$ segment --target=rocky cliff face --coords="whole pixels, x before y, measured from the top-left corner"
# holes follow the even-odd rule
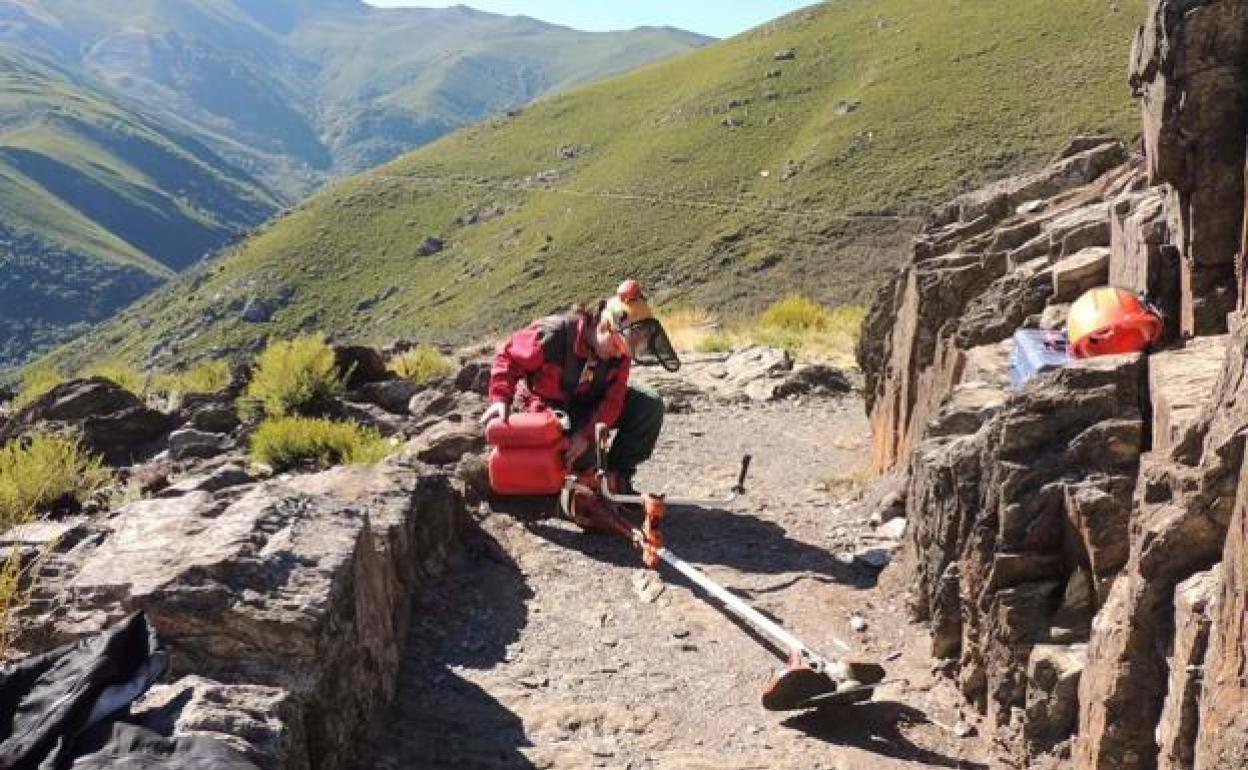
[[[916,574],[912,611],[932,627],[932,652],[957,677],[967,700],[983,713],[1003,761],[1023,768],[1049,757],[1069,757],[1080,770],[1242,767],[1248,759],[1245,602],[1248,483],[1243,483],[1248,410],[1248,290],[1244,264],[1244,148],[1248,133],[1248,1],[1155,2],[1136,40],[1130,78],[1143,110],[1143,153],[1129,153],[1113,140],[1081,139],[1046,169],[963,196],[937,212],[916,244],[913,258],[881,292],[868,318],[859,355],[866,378],[878,469],[907,468],[910,561]],[[1106,282],[1147,293],[1167,315],[1167,339],[1149,355],[1091,359],[1042,375],[1019,390],[1008,387],[1005,369],[1015,328],[1060,328],[1070,301],[1086,289]]]
[[[5,619],[6,654],[37,653],[96,632],[134,611],[145,612],[171,651],[172,683],[152,690],[131,712],[162,735],[208,734],[232,744],[264,770],[332,770],[356,766],[360,749],[393,697],[413,599],[457,552],[470,503],[480,485],[476,453],[484,442],[475,419],[484,407],[480,364],[469,364],[457,376],[419,386],[388,373],[379,352],[368,348],[338,348],[335,354],[352,390],[332,407],[336,416],[372,426],[402,448],[376,466],[300,467],[279,475],[248,462],[244,448],[255,425],[239,422],[233,403],[246,381],[242,369],[224,392],[178,398],[165,413],[102,377],[66,382],[14,414],[0,414],[0,441],[30,432],[68,432],[115,467],[114,485],[51,518],[13,527],[0,536],[0,553],[17,552],[31,578],[29,601]]]

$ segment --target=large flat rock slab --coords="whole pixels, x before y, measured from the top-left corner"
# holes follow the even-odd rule
[[[1202,412],[1222,371],[1228,347],[1228,336],[1222,336],[1190,339],[1184,348],[1156,353],[1149,357],[1149,389],[1153,410],[1153,450],[1164,455],[1186,448],[1191,451],[1191,444],[1199,442],[1197,429]]]
[[[345,768],[372,718],[393,696],[401,644],[408,628],[410,596],[425,578],[439,570],[452,550],[463,502],[446,477],[415,463],[393,462],[373,467],[345,467],[314,475],[280,478],[257,485],[230,502],[200,491],[177,498],[143,501],[122,508],[103,524],[99,533],[65,555],[66,570],[44,583],[23,622],[19,646],[37,650],[99,629],[127,613],[143,609],[172,650],[174,675],[193,674],[232,684],[267,686],[288,692],[304,725],[311,768]]]

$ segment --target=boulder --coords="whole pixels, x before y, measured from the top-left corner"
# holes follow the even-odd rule
[[[157,492],[156,497],[162,498],[183,496],[199,492],[214,493],[229,489],[235,489],[252,483],[257,480],[239,465],[232,463],[227,463],[207,472],[195,474],[179,480]]]
[[[1155,736],[1164,703],[1168,671],[1164,651],[1174,623],[1173,601],[1176,585],[1197,572],[1210,568],[1219,559],[1231,510],[1229,502],[1221,500],[1216,484],[1201,470],[1183,468],[1154,455],[1144,457],[1139,475],[1131,527],[1131,550],[1127,563],[1094,622],[1089,649],[1089,663],[1081,683],[1080,729],[1074,752],[1075,765],[1082,770],[1147,770],[1155,765],[1157,751]]]
[[[288,691],[281,688],[255,685],[224,684],[198,676],[186,676],[171,684],[155,686],[131,706],[134,719],[164,735],[175,737],[205,736],[222,741],[238,751],[262,770],[308,770],[313,766],[307,754],[307,741],[298,707]]]
[[[1060,245],[1057,250],[1062,258],[1067,258],[1091,249],[1108,249],[1111,242],[1111,224],[1105,217],[1101,206],[1093,207],[1092,221],[1087,222],[1060,234]],[[1108,252],[1106,252],[1106,270],[1108,261]]]
[[[132,464],[136,459],[152,452],[172,426],[173,420],[168,415],[149,408],[136,396],[104,378],[91,378],[62,383],[0,425],[0,444],[32,431],[62,432],[69,431],[79,435],[85,448],[102,456],[111,464],[119,466]]]
[[[769,392],[767,400],[779,400],[801,395],[836,396],[851,392],[853,385],[842,370],[822,364],[809,364],[795,367],[790,375]]]
[[[726,354],[688,354],[684,358],[680,373],[672,374],[654,367],[633,369],[634,382],[652,387],[664,398],[665,403],[676,412],[689,411],[697,400],[712,400],[723,403],[769,402],[797,396],[835,397],[852,391],[857,385],[849,373],[837,368],[819,364],[796,365],[791,356],[784,350],[762,346],[751,346]]]
[[[463,366],[455,377],[454,385],[457,390],[474,392],[485,397],[488,393],[490,370],[490,363],[486,361],[470,361]]]
[[[1078,691],[1079,681],[1087,659],[1086,645],[1037,645],[1032,650],[1027,666],[1026,720],[1023,729],[1028,759],[1033,759],[1049,752],[1072,735],[1077,725],[1079,710]]]
[[[416,431],[413,421],[404,416],[398,415],[371,403],[343,402],[335,410],[337,418],[347,420],[376,431],[384,437],[407,437]]]
[[[937,414],[925,440],[912,452],[906,544],[913,554],[916,618],[931,619],[934,657],[958,656],[963,693],[1000,729],[1009,724],[1013,710],[1026,708],[1026,666],[1032,645],[1083,640],[1093,608],[1072,598],[1067,509],[1068,490],[1107,478],[1127,481],[1105,487],[1126,498],[1116,501],[1124,527],[1144,433],[1139,406],[1144,368],[1141,356],[1118,356],[1080,361],[1037,378],[1024,389],[998,399],[981,420],[952,421],[947,414],[958,409],[955,399]]]
[[[194,674],[230,685],[255,685],[285,691],[302,727],[306,753],[311,768],[331,770],[353,766],[370,722],[393,695],[402,643],[408,627],[411,593],[443,566],[454,547],[464,503],[446,476],[400,459],[374,466],[351,466],[311,475],[279,478],[255,485],[232,502],[205,492],[130,504],[100,524],[100,535],[81,541],[53,571],[39,574],[31,605],[17,617],[16,649],[37,652],[97,630],[132,611],[144,609],[171,649],[175,676]]]
[[[381,382],[393,378],[381,353],[374,348],[363,346],[334,346],[335,367],[344,380],[344,385],[349,389],[355,389],[371,383]]]
[[[231,433],[239,427],[241,423],[234,408],[230,404],[222,403],[210,403],[199,407],[191,412],[187,423],[194,429],[210,433],[226,434]]]
[[[416,255],[420,257],[426,257],[435,255],[443,251],[446,245],[443,239],[436,236],[427,236],[416,249]]]
[[[427,418],[445,415],[453,411],[457,403],[456,397],[442,389],[430,388],[414,395],[408,403],[408,412],[413,416],[419,418]]]
[[[176,461],[181,461],[193,459],[208,459],[219,455],[229,450],[233,444],[232,440],[226,435],[201,431],[193,429],[184,429],[172,432],[168,438],[169,456]]]
[[[475,454],[483,451],[486,445],[484,433],[481,426],[474,420],[467,419],[453,420],[448,419],[439,422],[410,442],[405,452],[421,461],[435,465],[451,465],[459,462],[466,455]]]
[[[1126,563],[1129,551],[1129,525],[1131,517],[1134,480],[1127,476],[1111,477],[1101,475],[1077,484],[1068,484],[1064,489],[1066,519],[1072,531],[1077,561],[1089,570],[1095,590],[1101,602],[1107,598],[1109,586]]]
[[[414,395],[428,388],[403,378],[379,382],[369,383],[350,392],[347,400],[377,405],[394,415],[408,415],[408,405]]]
[[[267,323],[272,320],[272,316],[275,311],[272,305],[269,301],[259,298],[252,297],[246,300],[240,311],[239,316],[244,322],[255,324]]]

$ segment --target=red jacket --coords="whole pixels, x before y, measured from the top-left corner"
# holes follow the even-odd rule
[[[515,333],[499,347],[491,371],[489,393],[490,401],[511,403],[517,399],[526,411],[554,408],[568,411],[577,423],[578,432],[592,438],[595,423],[603,423],[614,429],[622,412],[628,384],[630,363],[627,358],[600,360],[594,356],[586,339],[586,316],[554,317],[541,320]],[[571,377],[577,377],[577,384],[570,395],[567,386]],[[574,322],[575,332],[570,352],[567,344]],[[575,367],[571,375],[568,371],[568,365]],[[583,417],[590,418],[581,425]]]

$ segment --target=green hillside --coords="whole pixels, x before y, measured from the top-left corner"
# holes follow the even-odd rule
[[[617,33],[587,33],[526,19],[480,13],[466,9],[377,9],[354,0],[18,0],[0,1],[0,367],[76,335],[260,222],[334,176],[366,169],[490,113],[501,112],[542,94],[702,45],[706,38],[677,30],[643,29]]]
[[[1079,133],[1107,132],[1129,137],[1137,121],[1123,75],[1132,33],[1144,11],[1144,0],[1108,4],[1083,0],[842,0],[813,7],[728,41],[615,78],[541,100],[519,114],[470,127],[363,176],[331,185],[225,257],[135,306],[109,326],[56,355],[62,361],[82,361],[109,350],[146,362],[247,350],[258,338],[318,328],[361,339],[467,340],[609,289],[624,275],[638,275],[666,303],[703,304],[730,318],[796,288],[829,303],[862,301],[902,254],[926,204],[1038,163]],[[248,323],[237,310],[250,299],[276,309],[268,323]],[[438,252],[420,247],[432,235],[446,242]]]
[[[279,204],[263,187],[187,136],[174,133],[125,108],[62,70],[0,45],[0,362],[13,360],[34,345],[58,341],[83,324],[99,321],[173,274],[271,215]]]
[[[91,75],[163,120],[196,133],[220,153],[291,200],[304,195],[331,176],[362,171],[472,121],[561,88],[619,72],[706,43],[705,37],[673,29],[642,29],[613,33],[582,32],[525,18],[482,13],[461,6],[447,9],[375,8],[357,0],[111,0],[102,4],[77,0],[0,0],[0,38]]]

